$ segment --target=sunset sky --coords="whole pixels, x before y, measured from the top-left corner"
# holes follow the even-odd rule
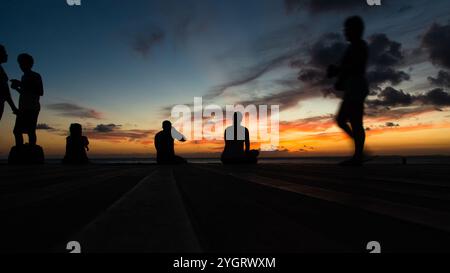
[[[9,62],[3,66],[11,79],[22,77],[15,58],[23,51],[32,54],[36,60],[35,71],[42,74],[46,94],[41,100],[42,109],[39,120],[38,143],[43,146],[48,157],[63,156],[68,128],[74,122],[81,123],[91,142],[90,156],[150,156],[154,154],[153,138],[164,119],[170,119],[170,108],[178,104],[192,105],[195,97],[203,97],[204,104],[280,105],[280,146],[278,151],[263,154],[267,156],[322,156],[343,155],[351,153],[351,143],[336,126],[333,119],[339,104],[338,94],[331,90],[332,83],[325,79],[324,72],[328,64],[337,62],[346,45],[342,35],[342,24],[347,16],[358,14],[367,22],[365,38],[369,44],[371,57],[368,75],[372,92],[367,102],[365,126],[368,130],[368,147],[372,153],[383,155],[450,155],[450,0],[385,0],[380,8],[368,6],[365,0],[317,1],[305,0],[83,0],[80,7],[69,7],[64,0],[0,0],[2,15],[0,19],[0,42],[8,50]],[[218,155],[223,146],[221,141],[189,141],[176,144],[177,153],[188,156],[207,157]],[[5,158],[14,142],[13,133],[14,117],[7,105],[0,125],[0,158]],[[18,102],[18,95],[12,90],[14,100]],[[260,144],[255,142],[253,147],[258,148]]]

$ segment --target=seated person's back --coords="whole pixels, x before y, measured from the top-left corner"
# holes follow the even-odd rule
[[[64,158],[63,163],[68,164],[85,164],[89,162],[86,151],[90,149],[88,148],[89,143],[88,138],[82,135],[82,126],[79,124],[72,124],[70,128],[70,136],[67,137],[66,142],[66,154]]]
[[[259,155],[259,151],[255,150],[250,150],[250,141],[249,130],[241,125],[242,119],[243,118],[241,113],[237,112],[234,116],[233,126],[228,127],[225,131],[225,147],[221,159],[224,164],[240,164],[257,163],[257,156]]]
[[[175,155],[174,144],[174,139],[172,135],[172,129],[173,131],[172,124],[168,121],[163,121],[163,131],[161,131],[155,135],[155,146],[157,153],[157,164],[179,164],[186,163],[186,160],[180,157]],[[186,140],[182,136],[179,140],[183,142]]]

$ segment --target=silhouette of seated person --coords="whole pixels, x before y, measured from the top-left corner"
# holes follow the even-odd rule
[[[160,164],[165,165],[182,164],[186,164],[187,162],[185,159],[179,156],[175,155],[174,146],[174,138],[182,142],[186,141],[185,137],[179,133],[176,129],[172,127],[171,121],[164,121],[162,125],[163,130],[156,134],[155,139],[155,146],[157,153],[157,163]]]
[[[44,95],[43,83],[40,75],[32,70],[34,64],[34,60],[32,56],[28,54],[20,54],[18,57],[18,62],[23,74],[21,80],[11,80],[11,88],[15,90],[20,94],[19,99],[19,106],[14,131],[16,145],[18,148],[22,147],[24,142],[23,138],[23,134],[28,134],[30,146],[35,146],[37,142],[36,130],[40,108],[40,97]]]
[[[77,124],[71,124],[70,129],[70,135],[66,139],[66,153],[62,163],[67,164],[75,164],[73,165],[82,164],[88,164],[89,160],[87,156],[87,151],[89,151],[89,143],[88,138],[82,135],[82,125],[75,123]]]
[[[249,130],[241,125],[243,118],[242,113],[236,112],[234,116],[233,126],[228,127],[225,131],[225,147],[221,157],[222,164],[256,164],[258,160],[259,151],[255,150],[250,150],[250,143]]]

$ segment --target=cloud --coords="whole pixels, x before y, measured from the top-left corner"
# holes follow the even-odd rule
[[[326,69],[330,64],[339,62],[348,45],[347,43],[343,38],[343,36],[337,33],[326,33],[319,38],[312,46],[310,49],[310,59],[308,63],[309,65],[314,67]]]
[[[387,127],[399,127],[400,125],[393,122],[386,122],[385,125]]]
[[[369,100],[367,103],[368,105],[376,107],[392,107],[405,106],[418,105],[437,106],[435,107],[444,106],[450,106],[450,94],[442,89],[438,88],[431,90],[423,94],[415,95],[409,94],[401,90],[396,89],[391,87],[387,87],[378,94],[378,99],[374,100]]]
[[[450,69],[450,23],[442,25],[435,23],[426,31],[422,38],[422,47],[428,52],[430,60],[436,65],[441,66],[445,68]]]
[[[185,47],[192,38],[196,38],[195,35],[207,32],[211,26],[217,19],[215,12],[215,4],[211,1],[206,1],[186,0],[182,1],[176,0],[166,0],[164,1],[153,1],[151,10],[146,18],[139,18],[135,21],[134,25],[126,30],[125,34],[132,49],[144,57],[148,57],[157,46],[163,43],[171,46],[176,50],[180,47]],[[158,24],[154,24],[153,18],[157,18]]]
[[[242,71],[240,76],[225,83],[220,85],[216,86],[209,91],[205,99],[211,99],[221,95],[228,89],[234,87],[241,86],[249,83],[259,78],[268,72],[284,64],[290,60],[292,60],[300,53],[300,49],[296,49],[277,56],[261,62],[249,68]]]
[[[121,127],[121,125],[111,124],[106,124],[108,125],[103,124],[99,124],[93,129],[95,132],[102,133],[107,133],[112,132],[117,129],[120,129]]]
[[[396,68],[405,62],[405,54],[400,43],[389,39],[386,34],[379,33],[370,36],[368,39],[369,55],[368,69],[367,76],[372,90],[379,90],[381,85],[387,83],[395,86],[405,81],[410,80],[410,75]],[[311,47],[309,51],[309,60],[306,62],[301,62],[296,66],[300,68],[299,75],[299,80],[313,86],[321,86],[325,94],[335,92],[332,88],[333,80],[326,79],[325,71],[329,64],[339,63],[340,59],[348,45],[348,44],[339,33],[328,33],[321,36]]]
[[[166,35],[163,30],[156,26],[148,26],[147,28],[140,31],[134,34],[132,38],[131,45],[133,50],[140,54],[144,57],[147,57],[150,53],[154,46],[162,42]]]
[[[49,125],[44,123],[40,123],[39,125],[38,123],[36,129],[39,130],[55,130],[55,128],[54,128]]]
[[[437,111],[436,107],[432,106],[419,106],[413,107],[407,107],[395,108],[393,109],[389,107],[382,107],[370,108],[370,107],[366,109],[366,116],[370,119],[379,122],[388,122],[392,120],[397,120],[407,118],[414,118],[423,114],[435,112]]]
[[[118,143],[119,142],[138,142],[144,145],[153,144],[153,136],[158,132],[155,130],[129,129],[129,130],[122,129],[117,125],[113,126],[107,125],[99,125],[94,128],[88,129],[86,130],[86,134],[89,138],[99,140]]]
[[[420,102],[427,105],[442,106],[450,106],[450,94],[442,89],[440,88],[436,88],[423,95],[420,95],[417,97]]]
[[[378,96],[379,99],[370,101],[367,103],[372,106],[381,106],[388,107],[403,106],[407,106],[412,105],[416,98],[410,94],[406,93],[402,90],[398,90],[392,87],[387,87],[379,93]]]
[[[76,118],[87,119],[100,119],[102,118],[102,114],[96,110],[77,105],[78,104],[66,103],[54,103],[56,104],[51,104],[47,105],[47,108],[53,111],[57,111],[59,115],[66,117]]]
[[[382,67],[389,67],[393,66],[398,65],[404,60],[404,54],[402,51],[402,45],[395,41],[389,39],[386,34],[380,33],[372,35],[368,38],[369,47],[370,55],[369,53],[370,59],[369,61],[371,65]]]
[[[385,83],[389,83],[394,86],[398,85],[403,82],[406,81],[410,80],[410,75],[402,71],[391,69],[393,68],[375,68],[367,73],[367,78],[372,89],[380,89],[380,85],[384,84]]]
[[[318,132],[325,131],[335,126],[335,121],[333,115],[325,115],[323,116],[317,116],[289,121],[280,121],[279,127],[281,132],[293,131],[300,132]]]
[[[278,105],[284,109],[288,109],[289,108],[294,107],[298,104],[300,100],[317,97],[317,92],[311,89],[307,89],[295,88],[297,89],[285,90],[278,93],[268,95],[257,98],[251,99],[252,100],[241,101],[240,104],[245,105]]]
[[[314,13],[337,11],[349,10],[357,8],[364,7],[360,4],[364,1],[358,0],[342,0],[338,1],[322,0],[284,0],[285,7],[287,12],[290,13],[303,9],[307,9],[309,12]]]
[[[227,89],[245,85],[258,79],[267,73],[283,65],[289,64],[291,68],[298,70],[298,81],[294,84],[291,79],[286,78],[272,81],[278,85],[276,91],[264,96],[240,102],[245,105],[252,104],[276,104],[282,106],[284,110],[297,105],[299,100],[332,94],[338,97],[342,95],[333,89],[334,79],[328,79],[325,74],[328,65],[339,62],[348,45],[341,34],[335,33],[326,33],[306,49],[304,45],[259,63],[243,71],[240,76],[210,90],[204,98],[210,99],[223,95]],[[374,34],[368,38],[368,46],[373,54],[369,61],[368,77],[373,90],[380,90],[382,85],[387,83],[395,86],[410,79],[410,75],[395,68],[404,62],[405,56],[400,43],[391,40],[384,34]],[[305,48],[307,57],[305,59]],[[283,81],[289,83],[284,85]]]
[[[309,59],[305,61],[293,63],[292,67],[297,67],[299,70],[298,75],[298,79],[309,87],[316,87],[322,90],[322,94],[316,92],[316,96],[326,94],[335,93],[332,87],[335,80],[326,78],[326,70],[329,65],[335,63],[339,63],[341,57],[345,50],[347,45],[342,36],[336,33],[325,33],[308,49]]]
[[[386,34],[380,33],[371,35],[368,39],[369,53],[369,66],[367,76],[370,85],[372,89],[379,90],[381,84],[388,83],[394,86],[398,85],[404,81],[410,80],[410,75],[403,71],[397,69],[398,66],[402,65],[405,61],[405,54],[402,49],[402,44],[398,42],[389,39]]]
[[[434,85],[440,87],[449,87],[450,89],[450,73],[446,72],[448,71],[444,71],[440,70],[436,78],[432,77],[428,77],[429,82]]]

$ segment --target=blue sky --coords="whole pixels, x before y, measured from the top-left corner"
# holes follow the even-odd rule
[[[342,0],[342,7],[328,7],[326,1],[320,0],[312,4],[307,0],[167,0],[163,1],[149,0],[122,1],[116,0],[82,0],[81,7],[69,7],[64,0],[1,0],[3,14],[0,18],[0,43],[5,45],[11,58],[4,67],[11,79],[21,77],[14,57],[23,52],[31,53],[36,59],[36,70],[44,77],[46,93],[42,101],[44,108],[40,121],[62,130],[75,120],[93,128],[99,124],[120,124],[122,129],[157,130],[161,119],[168,118],[163,108],[180,103],[192,103],[194,96],[206,96],[222,85],[227,86],[219,96],[212,96],[213,103],[240,102],[284,92],[282,81],[297,81],[298,69],[292,69],[289,62],[302,58],[307,59],[311,47],[323,34],[331,32],[341,33],[343,19],[350,15],[359,14],[366,20],[367,36],[376,33],[383,33],[390,39],[400,43],[404,52],[421,47],[420,36],[434,23],[449,24],[450,1],[437,1],[413,0],[383,1],[382,7],[368,7],[364,0]],[[282,107],[282,119],[290,120],[334,113],[338,101],[334,98],[310,95],[298,100],[299,107]],[[401,83],[397,88],[405,88],[413,94],[431,89],[426,77],[433,76],[441,69],[425,57],[418,56],[400,68],[411,74],[413,79]],[[69,116],[63,111],[58,111],[46,106],[62,103],[76,105],[84,109],[101,113],[100,117]],[[10,129],[13,117],[8,114],[0,126],[2,132]],[[284,54],[290,57],[271,65],[267,65]],[[265,67],[267,71],[253,78],[252,74]],[[229,85],[242,80],[243,84]],[[306,87],[299,82],[300,89]],[[248,76],[253,79],[246,82]]]

